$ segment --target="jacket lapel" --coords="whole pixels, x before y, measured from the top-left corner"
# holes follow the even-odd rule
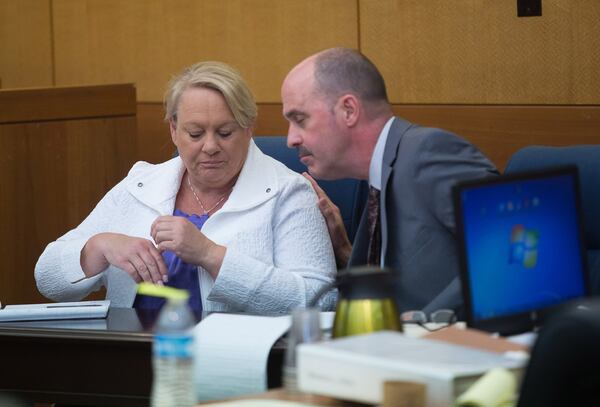
[[[392,173],[394,164],[398,156],[399,146],[403,135],[413,124],[399,118],[395,118],[390,128],[385,147],[382,165],[382,187],[380,203],[381,228],[382,238],[382,259],[386,259],[388,240],[387,203],[388,184]]]
[[[264,154],[251,139],[247,157],[235,185],[229,198],[221,210],[223,213],[237,211],[242,211],[259,205],[276,196],[279,192],[280,187],[277,174],[273,166],[266,163],[273,158]]]
[[[176,157],[164,163],[152,166],[146,169],[140,169],[138,174],[131,177],[128,181],[127,187],[128,191],[142,203],[158,212],[161,215],[171,215],[174,209],[175,201],[185,169],[182,161],[180,157]]]

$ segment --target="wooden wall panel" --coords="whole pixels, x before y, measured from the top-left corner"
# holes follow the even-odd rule
[[[558,146],[578,144],[600,144],[600,106],[552,106],[470,105],[394,105],[395,114],[422,125],[447,129],[467,139],[477,146],[502,170],[513,153],[519,149],[528,145],[545,145]]]
[[[0,237],[0,258],[4,259],[0,272],[0,298],[3,303],[22,303],[45,301],[37,291],[33,274],[35,263],[47,244],[78,224],[85,218],[105,193],[126,175],[136,156],[135,92],[131,86],[103,86],[106,95],[96,92],[89,92],[89,88],[81,88],[81,94],[90,96],[87,104],[79,95],[74,99],[89,107],[88,118],[71,119],[54,117],[50,120],[42,120],[49,116],[40,111],[41,120],[35,121],[33,117],[28,117],[26,121],[20,122],[4,117],[0,122],[0,222],[3,228]],[[111,99],[111,94],[122,96],[133,105],[127,109],[117,103],[114,116],[103,110],[104,117],[93,117],[98,99]],[[15,95],[15,91],[0,91],[0,111],[8,111],[7,107],[12,101],[4,95]],[[38,98],[34,91],[24,90],[22,94],[29,95],[32,104],[36,107]],[[65,96],[73,92],[64,92],[60,89],[51,89],[55,93]],[[124,96],[128,91],[133,93],[133,99]],[[41,99],[47,93],[40,89]],[[85,110],[83,105],[76,111],[81,112]],[[123,110],[133,112],[123,116]],[[15,97],[24,105],[23,98]],[[37,110],[24,108],[32,113]]]
[[[250,0],[203,0],[133,0],[125,2],[118,0],[53,0],[56,77],[56,83],[60,85],[135,82],[138,89],[138,101],[161,101],[168,78],[186,66],[201,60],[220,60],[231,64],[240,70],[249,83],[259,102],[278,102],[280,98],[280,85],[288,70],[307,55],[321,49],[337,45],[358,47],[357,16],[357,2],[345,0]]]
[[[543,17],[517,18],[516,0],[496,0],[492,1],[472,0],[453,1],[441,0],[360,0],[360,47],[381,69],[387,82],[392,103],[577,104],[600,104],[600,3],[596,0],[543,0]]]
[[[168,124],[163,121],[164,110],[161,103],[146,103],[138,103],[137,109],[138,147],[138,159],[154,163],[159,163],[172,158],[175,148],[171,140]]]
[[[45,300],[37,291],[33,274],[35,264],[46,245],[81,222],[107,191],[126,175],[132,163],[135,145],[132,141],[135,130],[135,117],[11,124],[0,126],[0,147],[4,156],[0,163],[0,183],[2,187],[0,217],[4,231],[0,239],[0,256],[4,259],[0,277],[0,297],[4,303],[18,303],[39,302]]]
[[[118,84],[116,85],[101,85],[81,87],[68,87],[38,88],[12,90],[8,89],[0,92],[0,123],[22,122],[48,120],[60,120],[82,118],[136,115],[136,92],[132,84]]]
[[[259,104],[258,109],[258,114],[257,123],[254,132],[255,135],[263,136],[282,135],[287,135],[289,123],[283,116],[283,108],[281,103],[275,103],[271,104]]]
[[[513,153],[522,147],[533,144],[558,146],[577,144],[600,144],[600,105],[589,106],[531,105],[525,106],[503,105],[393,105],[395,114],[415,123],[425,126],[442,128],[454,132],[475,144],[502,170]],[[170,141],[167,127],[162,121],[162,108],[159,103],[138,105],[138,126],[141,138],[150,135],[146,141],[140,143],[142,153],[140,158],[152,162],[164,161],[172,156],[174,149]],[[257,124],[254,134],[262,136],[287,135],[288,124],[281,114],[281,104],[260,104]]]
[[[168,126],[163,120],[164,111],[161,103],[139,103],[137,109],[138,145],[138,159],[154,163],[166,161],[172,157],[175,149],[170,137]],[[256,125],[254,131],[254,135],[283,135],[287,134],[287,123],[282,114],[282,105],[278,103],[270,104],[258,104],[258,116]]]
[[[50,0],[0,0],[0,75],[2,88],[15,88],[37,86],[49,86],[53,84],[52,50],[51,37]]]

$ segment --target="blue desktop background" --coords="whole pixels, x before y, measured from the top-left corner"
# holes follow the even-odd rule
[[[549,178],[522,180],[468,189],[461,193],[467,261],[473,313],[475,320],[540,309],[584,294],[584,286],[574,178],[566,175]],[[513,232],[516,225],[518,230],[532,231],[531,236],[538,237],[529,241],[530,262],[520,261],[521,250]]]

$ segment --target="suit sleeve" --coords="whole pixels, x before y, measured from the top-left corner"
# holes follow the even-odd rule
[[[489,177],[498,175],[496,168],[479,150],[465,140],[448,132],[436,129],[420,129],[421,133],[415,146],[416,165],[413,173],[414,185],[413,191],[418,200],[429,213],[432,222],[438,223],[439,227],[430,230],[447,231],[446,236],[438,235],[439,245],[447,245],[437,247],[440,254],[445,250],[451,250],[442,259],[438,259],[438,264],[430,268],[434,273],[429,276],[436,279],[429,281],[430,286],[435,281],[447,280],[447,284],[428,301],[422,309],[426,312],[431,312],[443,308],[452,308],[462,317],[462,292],[458,272],[458,255],[455,241],[456,231],[452,193],[453,186],[460,181]],[[439,268],[441,264],[445,264],[444,268]]]
[[[425,203],[434,217],[454,234],[455,230],[454,209],[452,198],[452,188],[457,182],[494,176],[498,176],[498,171],[485,155],[467,141],[450,133],[436,129],[436,131],[423,132],[418,148],[417,155],[420,159],[413,174],[416,187],[415,192],[419,194],[419,201]]]

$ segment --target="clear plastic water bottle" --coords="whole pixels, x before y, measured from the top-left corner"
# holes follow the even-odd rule
[[[176,406],[181,407],[196,406],[196,401],[193,378],[193,334],[192,329],[195,324],[195,318],[187,303],[188,295],[187,291],[181,291],[182,294],[169,296],[159,315],[155,330],[153,349],[153,371],[154,375],[151,398],[151,407],[157,407]]]

